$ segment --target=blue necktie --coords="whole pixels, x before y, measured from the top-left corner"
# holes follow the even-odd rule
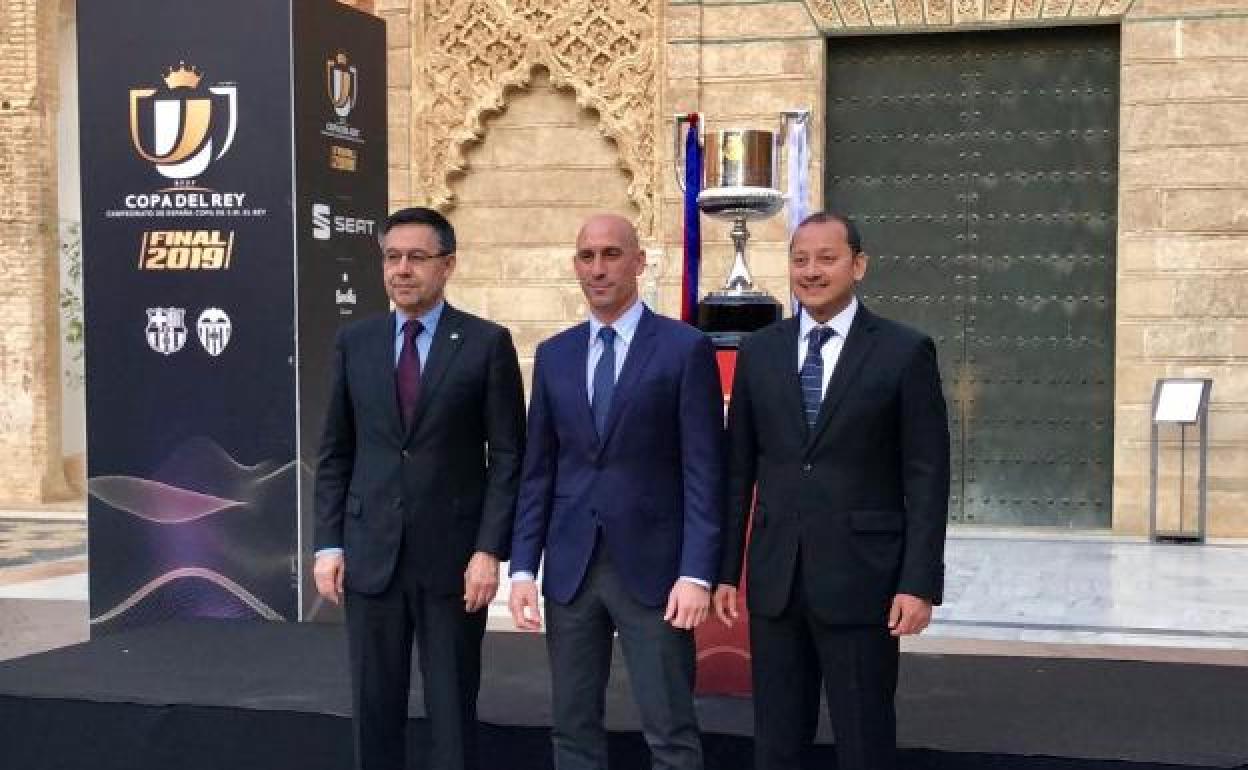
[[[591,409],[598,434],[600,438],[604,437],[615,385],[615,353],[613,345],[617,333],[611,326],[605,326],[599,329],[598,335],[603,344],[603,351],[595,367],[593,377],[593,396],[591,400]]]
[[[827,340],[836,333],[834,329],[822,326],[815,326],[810,331],[808,337],[808,349],[800,373],[805,418],[809,429],[813,431],[817,420],[823,397],[823,363],[821,349]]]

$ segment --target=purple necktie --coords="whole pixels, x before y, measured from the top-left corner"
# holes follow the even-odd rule
[[[414,416],[420,393],[421,377],[421,362],[415,338],[423,331],[423,325],[420,320],[413,319],[405,322],[403,326],[404,339],[396,368],[395,375],[397,397],[404,428],[410,428]]]

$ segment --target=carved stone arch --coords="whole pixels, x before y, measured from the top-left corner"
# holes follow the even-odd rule
[[[504,107],[507,88],[525,88],[537,67],[548,69],[554,86],[572,90],[579,105],[597,111],[602,133],[616,143],[622,167],[632,176],[628,195],[638,210],[638,229],[645,235],[653,233],[655,212],[654,172],[658,102],[659,0],[513,0],[431,0],[417,23],[423,42],[414,67],[413,125],[423,126],[423,163],[417,178],[432,206],[448,207],[453,199],[448,176],[464,168],[464,148],[483,135],[483,117]]]
[[[985,26],[1030,26],[1040,23],[1070,22],[1079,20],[1100,21],[1119,19],[1127,14],[1134,0],[804,0],[821,30],[830,34],[839,34],[895,28],[907,31],[945,31],[962,25]]]

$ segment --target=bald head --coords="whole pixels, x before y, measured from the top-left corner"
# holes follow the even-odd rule
[[[611,324],[638,300],[638,278],[644,268],[645,258],[635,227],[627,218],[614,214],[598,214],[587,218],[577,236],[574,268],[584,294],[595,317],[604,324]]]
[[[578,249],[587,236],[602,237],[609,238],[624,248],[634,251],[640,251],[639,239],[633,223],[628,219],[620,215],[611,213],[599,213],[591,216],[585,220],[578,234],[577,241]]]

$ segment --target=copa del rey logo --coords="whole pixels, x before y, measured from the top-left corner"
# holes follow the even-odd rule
[[[167,356],[181,351],[187,342],[188,330],[185,324],[187,309],[176,307],[146,308],[147,317],[146,336],[150,349]],[[226,348],[232,335],[232,323],[223,309],[209,306],[199,314],[196,324],[197,336],[205,352],[214,357],[220,356]]]
[[[361,144],[365,141],[359,128],[349,124],[348,119],[357,104],[360,87],[360,76],[357,67],[350,63],[348,53],[339,51],[326,61],[326,93],[336,119],[326,122],[320,133],[328,138]]]
[[[163,86],[132,88],[129,93],[129,119],[131,140],[136,152],[162,175],[173,180],[192,179],[202,174],[210,164],[228,152],[234,140],[238,119],[238,97],[236,85],[217,84],[207,88],[202,87],[203,75],[193,66],[181,61],[176,68],[171,67],[163,78]]]
[[[336,56],[327,61],[327,89],[329,98],[335,113],[340,119],[346,119],[356,105],[358,89],[358,71],[356,66],[349,64],[347,55],[343,52],[339,52]]]

